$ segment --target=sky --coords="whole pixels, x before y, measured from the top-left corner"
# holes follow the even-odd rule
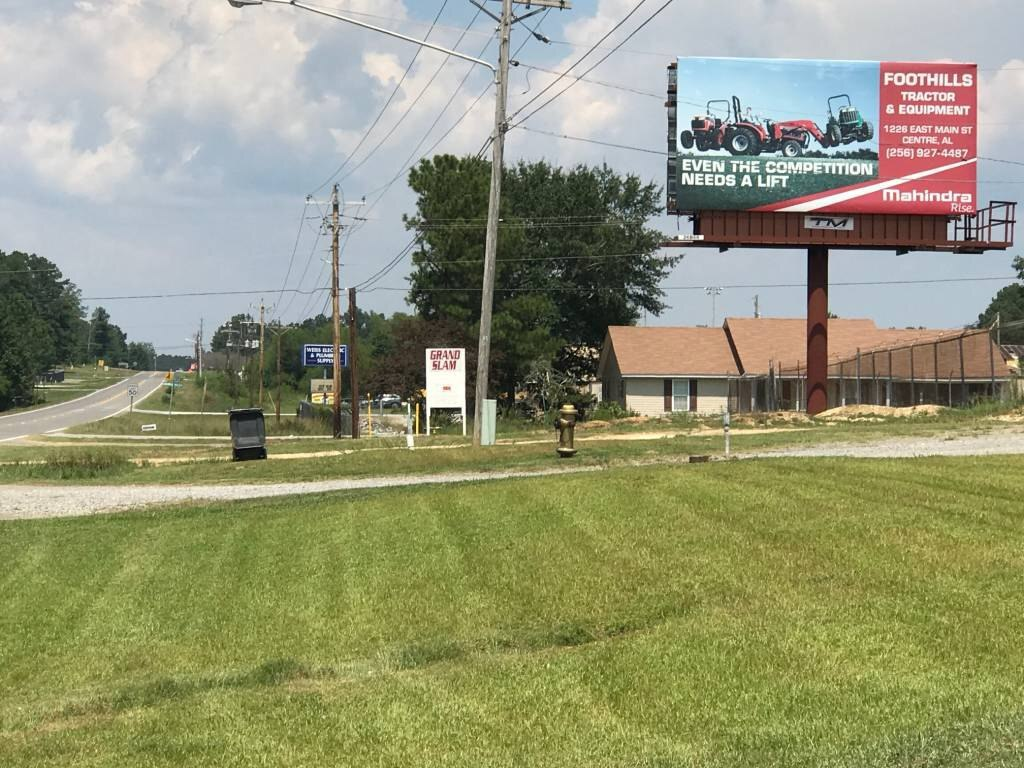
[[[160,351],[185,353],[202,317],[208,339],[218,324],[265,301],[269,315],[288,323],[323,310],[326,293],[294,294],[281,289],[314,290],[328,285],[327,238],[316,236],[336,168],[345,203],[367,199],[367,206],[345,206],[345,230],[341,284],[357,285],[395,258],[410,239],[400,217],[415,207],[405,181],[406,158],[414,160],[447,132],[435,152],[476,153],[490,132],[494,105],[488,69],[424,49],[375,129],[357,146],[418,50],[417,46],[296,8],[270,4],[236,10],[223,0],[0,0],[0,249],[31,251],[52,260],[80,287],[89,307],[104,305],[132,340],[152,341]],[[587,76],[630,90],[581,81],[524,123],[530,129],[658,150],[665,146],[665,68],[677,55],[874,60],[955,60],[979,63],[980,156],[1013,162],[980,161],[980,201],[1017,198],[1024,182],[1024,59],[1019,42],[1024,6],[1019,0],[861,0],[858,4],[828,0],[677,0]],[[831,258],[830,310],[843,317],[872,317],[881,326],[955,327],[974,321],[1003,281],[951,282],[926,285],[843,286],[838,283],[1010,276],[1013,252],[972,255],[835,252]],[[644,320],[651,325],[710,324],[713,306],[701,286],[722,286],[713,318],[752,314],[755,293],[765,316],[803,316],[807,265],[802,252],[689,249],[664,284],[670,310]],[[564,70],[633,9],[638,0],[575,0],[573,10],[548,12],[539,28],[553,43],[539,43],[517,26],[512,41],[518,52],[509,87],[511,113],[528,101]],[[385,27],[495,61],[494,23],[463,0],[321,0],[316,4]],[[507,136],[506,161],[543,158],[558,164],[601,163],[663,185],[664,157],[559,138],[518,128]],[[388,313],[404,310],[407,260],[359,297],[361,308]],[[605,45],[618,42],[665,1],[648,0]],[[254,290],[254,294],[134,300],[115,296]],[[651,222],[671,236],[687,225],[666,216]]]

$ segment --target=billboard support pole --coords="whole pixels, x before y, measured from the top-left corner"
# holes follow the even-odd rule
[[[806,412],[810,415],[817,415],[828,408],[827,382],[828,364],[827,318],[828,310],[828,248],[824,246],[810,246],[808,250],[807,273],[807,351]]]

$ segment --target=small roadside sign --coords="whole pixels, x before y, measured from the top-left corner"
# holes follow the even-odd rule
[[[133,412],[134,399],[138,396],[138,387],[135,385],[129,385],[127,388],[127,393],[130,400],[129,415],[131,416]]]

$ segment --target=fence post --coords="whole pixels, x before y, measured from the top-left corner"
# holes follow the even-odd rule
[[[911,344],[909,349],[910,355],[910,405],[912,406],[916,405],[915,369],[914,364],[914,344]]]
[[[861,352],[859,346],[856,351],[856,402],[858,405],[862,404],[862,399],[861,390],[862,386],[861,375]]]
[[[933,354],[934,376],[934,392],[935,404],[939,405],[939,385],[938,362],[938,341],[933,342]]]
[[[840,400],[840,406],[846,406],[846,391],[844,375],[844,363],[841,361],[839,365],[839,378]]]
[[[878,382],[877,375],[875,351],[872,351],[871,355],[872,369],[873,395],[872,400],[873,400],[873,404],[878,405],[879,401]]]
[[[990,330],[986,332],[986,339],[988,343],[990,362],[991,386],[991,399],[996,400],[996,387],[995,370],[993,345],[991,336],[991,332]]]
[[[963,340],[963,334],[958,339],[961,389],[960,394],[961,407],[966,404],[965,375],[964,363]]]
[[[888,351],[888,372],[886,398],[886,407],[890,407],[892,398],[892,386],[893,382],[892,369],[892,350],[891,347]]]
[[[796,395],[796,411],[802,411],[802,389],[803,379],[801,375],[800,365],[798,361],[797,366],[797,378],[795,383]]]

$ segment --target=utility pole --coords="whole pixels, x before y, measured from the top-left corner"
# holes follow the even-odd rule
[[[491,333],[499,213],[503,164],[504,137],[507,129],[506,112],[510,38],[512,17],[512,0],[502,0],[502,10],[499,28],[499,66],[497,74],[491,174],[482,291],[480,329],[479,334],[473,434],[473,447],[480,447],[482,434],[483,402],[488,396],[488,386]]]
[[[350,409],[351,415],[351,435],[353,439],[359,439],[358,393],[357,354],[356,287],[349,287],[349,328],[348,363],[350,370],[350,386],[352,405]]]
[[[712,319],[710,327],[714,327],[716,320],[716,297],[722,293],[722,288],[718,286],[709,286],[704,289],[706,294],[712,298]]]
[[[276,423],[280,425],[281,413],[282,380],[281,367],[281,341],[283,331],[276,334],[277,382],[277,388],[275,408],[275,413]]]
[[[198,357],[197,361],[199,378],[203,376],[203,317],[200,320],[200,327],[198,337]]]
[[[332,238],[332,283],[333,343],[333,438],[339,438],[341,431],[341,382],[340,337],[341,333],[340,316],[339,283],[339,239],[340,227],[339,188],[337,182],[333,185],[331,198],[332,210],[331,220]],[[357,396],[353,392],[353,419],[356,418],[358,403]]]
[[[756,319],[760,317],[759,310],[759,295],[755,294],[753,298],[754,304],[754,318]]]
[[[265,307],[263,299],[261,297],[260,306],[259,335],[259,389],[258,406],[262,409],[263,405],[264,385],[264,340],[265,336],[264,331]]]

